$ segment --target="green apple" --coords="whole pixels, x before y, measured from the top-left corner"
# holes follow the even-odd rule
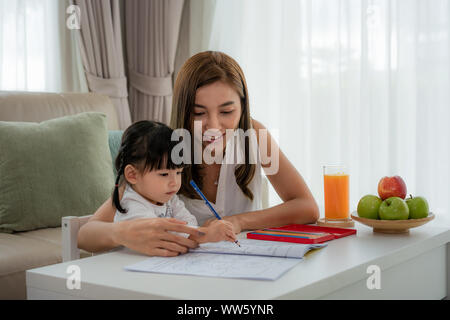
[[[417,196],[419,197],[412,197],[412,195],[409,196],[411,197],[407,199],[406,202],[409,208],[409,219],[419,219],[427,217],[429,212],[429,208],[427,200],[423,197]]]
[[[357,211],[359,216],[364,218],[373,219],[379,219],[379,214],[378,214],[380,206],[382,202],[382,200],[378,197],[374,195],[364,195],[360,200],[357,207]]]
[[[404,200],[398,197],[390,197],[383,201],[379,209],[379,215],[380,219],[387,220],[404,220],[408,219],[409,215],[409,210],[408,206]]]

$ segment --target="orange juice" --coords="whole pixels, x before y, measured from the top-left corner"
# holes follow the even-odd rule
[[[349,174],[324,174],[324,187],[325,209],[325,219],[349,219]]]

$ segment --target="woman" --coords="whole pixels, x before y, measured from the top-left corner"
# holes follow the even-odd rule
[[[182,184],[179,195],[187,208],[197,219],[199,224],[206,226],[213,220],[211,214],[204,203],[190,186],[189,181],[193,179],[207,198],[225,219],[231,222],[235,233],[262,228],[279,226],[295,223],[301,224],[314,223],[319,217],[318,207],[310,191],[301,176],[267,133],[267,146],[262,146],[259,132],[266,129],[262,124],[250,117],[248,93],[245,78],[239,65],[228,55],[218,52],[202,52],[188,59],[179,72],[174,88],[172,118],[172,128],[185,128],[191,135],[192,143],[201,143],[201,155],[205,154],[206,149],[215,158],[217,150],[226,155],[236,138],[225,134],[232,130],[241,129],[244,133],[251,129],[256,130],[256,142],[261,148],[268,151],[267,157],[270,161],[263,161],[259,155],[255,161],[249,161],[252,148],[251,139],[245,139],[245,163],[230,163],[224,160],[210,164],[203,157],[199,160],[194,151],[191,155],[193,165],[183,171]],[[106,250],[122,245],[149,255],[174,256],[196,246],[195,242],[166,231],[182,232],[194,235],[198,231],[172,219],[143,219],[112,224],[115,212],[110,198],[96,212],[92,218],[80,230],[78,236],[78,247],[93,252]],[[277,159],[276,172],[267,176],[283,203],[271,208],[261,210],[260,192],[261,182],[260,167],[266,170],[273,167],[272,159]]]

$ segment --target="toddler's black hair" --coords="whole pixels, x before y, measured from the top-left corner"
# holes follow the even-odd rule
[[[115,165],[117,172],[117,176],[112,197],[113,204],[120,213],[128,212],[121,206],[119,198],[119,187],[125,178],[121,180],[121,178],[124,174],[125,167],[129,164],[133,165],[141,173],[148,171],[164,169],[174,169],[186,167],[184,163],[178,164],[173,163],[171,156],[172,150],[178,141],[171,141],[173,130],[163,123],[145,120],[134,123],[126,129],[122,137],[121,144],[118,154],[115,160]]]

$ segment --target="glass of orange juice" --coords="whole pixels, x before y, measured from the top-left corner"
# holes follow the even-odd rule
[[[325,219],[328,222],[337,222],[345,220],[349,220],[349,173],[347,167],[340,165],[327,165],[323,166],[324,184]]]

